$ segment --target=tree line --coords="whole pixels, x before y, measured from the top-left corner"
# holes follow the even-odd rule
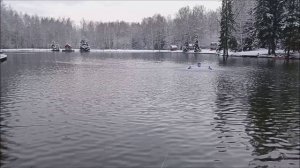
[[[69,18],[61,18],[57,19],[48,17],[31,16],[26,14],[19,13],[1,2],[1,48],[48,48],[53,40],[61,45],[70,44],[75,48],[78,48],[80,40],[84,39],[88,41],[91,48],[104,49],[168,49],[170,45],[176,45],[180,48],[187,42],[193,43],[197,37],[201,47],[208,47],[211,42],[218,40],[219,28],[219,11],[208,11],[202,6],[196,6],[192,8],[187,6],[179,9],[174,18],[164,16],[157,14],[151,17],[144,18],[141,22],[131,23],[122,21],[108,22],[82,20],[78,26]]]
[[[224,55],[228,55],[228,50],[251,50],[255,48],[267,48],[269,54],[275,54],[276,49],[280,48],[286,50],[288,57],[291,51],[300,51],[300,5],[299,0],[227,0],[222,0],[220,31],[220,49],[222,49]],[[235,8],[239,9],[241,6],[245,5],[246,1],[250,2],[252,4],[246,11],[247,16],[245,15],[241,15],[240,10],[232,10]],[[239,19],[237,19],[239,14],[246,19],[242,25]]]

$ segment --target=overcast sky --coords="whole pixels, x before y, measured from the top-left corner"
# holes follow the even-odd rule
[[[101,21],[105,22],[110,21],[123,20],[129,22],[139,22],[145,17],[153,16],[155,14],[159,13],[165,16],[169,16],[174,17],[176,12],[182,7],[187,6],[192,7],[196,5],[203,5],[209,10],[215,10],[221,6],[221,0],[202,0],[194,1],[190,0],[172,1],[129,1],[125,0],[121,1],[85,1],[81,0],[73,1],[54,1],[56,0],[48,1],[36,1],[24,0],[20,1],[12,0],[4,0],[4,3],[11,6],[14,9],[20,12],[25,13],[32,15],[44,16],[48,16],[57,18],[62,17],[69,17],[78,24],[83,17],[86,20]]]

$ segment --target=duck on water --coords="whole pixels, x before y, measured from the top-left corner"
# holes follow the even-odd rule
[[[201,68],[201,62],[197,63],[197,66],[194,68]],[[187,70],[188,69],[192,69],[192,65],[188,66]],[[209,65],[208,68],[209,70],[213,70]]]

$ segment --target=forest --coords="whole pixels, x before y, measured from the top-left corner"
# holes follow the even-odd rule
[[[185,41],[193,42],[197,37],[201,46],[209,46],[210,42],[214,41],[218,41],[219,25],[219,11],[207,11],[203,6],[196,6],[192,8],[188,6],[180,8],[173,18],[167,18],[159,14],[155,14],[154,16],[145,18],[139,23],[130,23],[122,21],[108,22],[81,20],[80,25],[75,24],[70,18],[56,18],[32,16],[18,12],[13,9],[2,2],[1,5],[1,48],[48,48],[53,40],[62,46],[67,43],[71,44],[74,48],[78,48],[80,40],[84,39],[88,41],[91,48],[98,49],[168,49],[171,44],[181,47]]]
[[[220,49],[223,50],[223,55],[228,55],[228,50],[238,51],[239,50],[253,50],[259,48],[264,48],[268,49],[268,54],[276,55],[276,50],[280,49],[284,49],[289,57],[290,52],[300,51],[300,5],[299,0],[222,0],[222,7],[220,15]]]
[[[193,44],[197,38],[201,48],[208,48],[211,42],[220,42],[219,49],[238,51],[242,51],[253,50],[259,48],[267,48],[270,54],[275,54],[276,49],[285,49],[288,53],[291,51],[300,50],[300,10],[299,0],[220,0],[222,7],[215,11],[206,10],[204,6],[195,6],[192,8],[188,6],[180,8],[172,17],[165,17],[160,14],[145,18],[141,22],[131,23],[123,21],[107,22],[81,20],[80,24],[76,24],[69,18],[56,18],[32,16],[18,12],[1,1],[1,48],[48,48],[53,40],[62,46],[67,43],[71,44],[74,48],[78,48],[80,40],[84,39],[88,41],[91,48],[98,49],[154,49],[158,50],[163,49],[169,49],[169,45],[177,45],[180,49],[187,42]]]

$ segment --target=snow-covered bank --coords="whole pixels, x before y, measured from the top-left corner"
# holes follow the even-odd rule
[[[5,53],[14,52],[51,52],[51,50],[49,49],[42,49],[28,48],[23,48],[21,49],[0,49],[0,52],[7,52]]]
[[[141,50],[121,49],[91,49],[90,52],[93,53],[93,52],[100,53],[183,53],[183,51],[181,50],[172,51],[168,50]],[[229,52],[229,56],[236,57],[245,57],[264,58],[275,58],[275,56],[273,55],[268,55],[268,50],[266,49],[259,49],[251,51],[235,52]],[[10,53],[11,52],[52,52],[51,49],[40,49],[28,48],[24,48],[22,49],[0,49],[0,52]],[[215,50],[206,49],[202,49],[201,52],[196,53],[198,54],[217,54]],[[291,53],[290,59],[300,59],[300,52],[295,52],[297,53]],[[285,50],[276,50],[277,57],[282,57],[286,55],[284,51]],[[185,54],[195,54],[194,51],[190,51]],[[75,52],[80,52],[79,49],[75,49],[74,48]],[[222,56],[222,50],[218,55]]]
[[[117,52],[122,53],[183,53],[183,51],[181,50],[172,51],[168,50],[135,50],[113,49],[107,49],[103,50],[99,49],[93,49],[95,50],[91,50],[91,52],[109,52],[113,53]],[[200,53],[199,51],[198,53],[203,54],[216,54],[216,51],[211,50],[207,49],[202,49]],[[186,52],[189,53],[193,54],[196,52],[192,51],[188,51],[190,52]]]
[[[114,53],[181,53],[184,51],[180,50],[173,51],[167,50],[139,50],[121,49],[91,49],[90,52],[97,52]],[[37,49],[29,48],[25,48],[23,49],[1,49],[0,51],[9,53],[10,52],[52,52],[51,49]],[[199,51],[198,53],[203,54],[216,54],[216,50],[202,49],[200,53]],[[79,49],[75,49],[75,52],[79,52]],[[190,51],[186,53],[195,53],[192,51]]]
[[[172,51],[166,50],[139,50],[123,49],[94,49],[90,51],[93,52],[98,52],[113,53],[157,53],[164,52],[162,53],[170,52]],[[175,50],[174,52],[176,52]]]
[[[286,55],[287,54],[283,51],[285,50],[276,50],[276,52],[277,56],[273,55],[268,55],[268,50],[266,49],[261,49],[263,48],[251,51],[234,52],[229,52],[229,56],[236,57],[247,57],[264,58],[271,58],[282,57]],[[291,54],[290,58],[295,59],[300,59],[300,53],[296,52],[297,53],[291,53]],[[222,56],[222,50],[219,55]]]
[[[271,56],[269,55],[268,54],[268,50],[266,49],[259,49],[257,50],[250,51],[234,52],[229,52],[229,55],[234,56],[253,56],[258,57]],[[279,54],[284,54],[284,51],[282,50],[276,50],[276,53]]]

